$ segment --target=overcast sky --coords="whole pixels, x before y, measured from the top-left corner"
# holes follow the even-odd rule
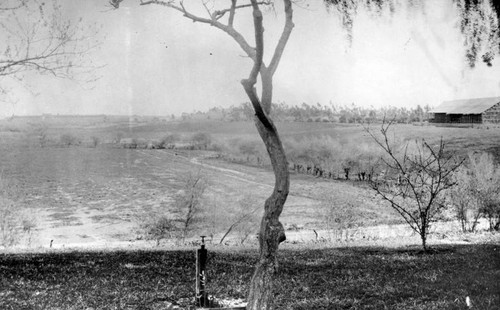
[[[363,107],[398,106],[414,107],[418,104],[435,106],[444,100],[477,97],[500,96],[500,63],[497,58],[491,68],[480,62],[472,71],[465,63],[463,41],[458,28],[458,15],[448,0],[436,1],[428,0],[424,14],[401,7],[393,17],[373,18],[362,12],[355,21],[352,45],[345,39],[346,35],[336,15],[327,12],[320,1],[306,1],[294,10],[295,27],[274,80],[274,101],[291,104],[314,103],[349,105],[353,103]],[[50,113],[57,114],[119,114],[166,115],[199,110],[204,111],[216,106],[226,107],[248,101],[239,81],[247,76],[252,64],[231,38],[217,29],[204,24],[191,22],[176,11],[158,6],[139,6],[135,0],[126,0],[118,10],[108,10],[105,0],[62,1],[65,13],[72,18],[83,17],[84,22],[104,26],[101,34],[104,39],[99,50],[92,55],[96,62],[107,65],[97,73],[103,77],[95,83],[83,85],[46,76],[30,75],[25,78],[31,91],[18,87],[13,89],[18,100],[16,104],[2,103],[1,116]],[[264,18],[267,54],[268,58],[283,26],[281,6],[277,5],[276,12],[266,12]],[[252,23],[250,10],[238,11],[236,27],[252,42]],[[185,1],[187,8],[203,14],[195,8],[198,0]]]

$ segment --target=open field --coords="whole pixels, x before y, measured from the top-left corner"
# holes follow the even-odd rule
[[[198,170],[208,179],[209,187],[207,191],[208,200],[228,212],[237,212],[239,200],[250,196],[256,207],[272,192],[273,176],[271,172],[261,168],[244,166],[213,159],[203,159],[207,152],[188,152],[165,150],[134,150],[111,148],[90,148],[73,147],[69,148],[26,148],[8,156],[4,156],[2,178],[15,185],[11,191],[19,205],[37,214],[38,231],[30,247],[47,246],[54,239],[54,247],[69,246],[79,244],[111,244],[115,241],[134,241],[136,237],[134,228],[140,215],[150,211],[168,212],[173,196],[180,189],[183,177],[187,171]],[[283,217],[284,226],[320,230],[324,225],[324,213],[333,206],[349,203],[357,214],[362,215],[358,222],[365,224],[390,224],[399,221],[390,209],[379,207],[380,201],[369,189],[346,182],[317,179],[310,176],[294,175],[291,192]],[[213,210],[217,206],[209,205],[205,211],[206,222],[199,232],[207,235],[221,233],[227,222],[213,223],[224,212]]]
[[[414,249],[396,249],[376,247],[330,248],[299,250],[286,248],[280,251],[280,272],[278,276],[274,309],[399,309],[403,310],[454,309],[467,309],[466,298],[472,303],[472,309],[490,310],[497,309],[500,302],[500,245],[479,245],[438,246],[434,253],[425,255]],[[194,251],[118,251],[114,252],[77,252],[65,253],[49,252],[41,254],[0,254],[0,308],[6,310],[29,309],[166,309],[172,304],[184,306],[192,302],[194,282]],[[256,251],[238,250],[209,251],[208,274],[208,290],[220,299],[245,299],[248,284],[257,258]]]
[[[209,134],[215,144],[230,143],[238,139],[259,141],[254,125],[248,122],[228,123],[214,121],[190,122],[154,122],[130,123],[122,119],[104,122],[78,118],[70,122],[57,119],[50,121],[24,120],[2,121],[0,136],[1,176],[4,183],[8,184],[7,197],[36,217],[36,230],[26,247],[48,247],[52,239],[54,247],[128,245],[142,241],[137,229],[143,216],[152,212],[169,214],[174,196],[180,191],[189,172],[199,172],[209,181],[200,222],[192,233],[193,237],[202,234],[220,237],[242,211],[242,201],[246,201],[246,208],[258,208],[273,189],[273,175],[268,166],[244,165],[219,158],[220,151],[125,149],[116,144],[116,136],[150,139],[158,139],[168,134],[177,134],[184,138],[199,131]],[[350,228],[353,239],[373,240],[400,235],[408,238],[412,233],[383,225],[402,224],[400,219],[364,182],[323,179],[307,175],[292,173],[291,192],[281,219],[289,232],[289,241],[345,239],[331,224],[339,223],[338,213],[348,215],[339,226]],[[431,143],[443,137],[448,143],[450,151],[465,156],[468,151],[491,151],[498,156],[500,133],[498,129],[455,128],[403,125],[396,125],[395,130],[401,139],[424,137]],[[339,141],[339,145],[373,143],[362,126],[343,126],[327,123],[278,123],[284,141],[306,139],[314,137],[329,137]],[[78,146],[65,147],[57,144],[59,136],[69,133],[85,143]],[[48,146],[40,147],[38,130],[43,126]],[[100,144],[93,148],[84,142],[98,136]],[[377,229],[359,230],[377,225]]]
[[[0,122],[0,154],[1,198],[7,198],[35,222],[33,229],[14,246],[0,252],[0,309],[165,309],[171,304],[188,305],[192,296],[194,253],[200,235],[208,235],[211,254],[209,265],[211,292],[220,298],[245,298],[248,284],[257,255],[255,233],[262,204],[272,190],[274,182],[273,173],[265,163],[249,162],[223,152],[239,141],[259,141],[252,123],[193,122],[149,123],[107,122],[45,123],[42,130],[48,140],[44,148],[40,144],[40,124],[32,119],[30,124]],[[328,179],[292,172],[290,194],[281,217],[288,239],[282,246],[276,309],[467,309],[464,298],[469,297],[475,309],[496,309],[499,302],[500,235],[484,231],[487,223],[481,222],[479,234],[462,234],[450,215],[434,225],[428,243],[436,250],[429,255],[418,252],[419,237],[409,230],[398,215],[377,196],[367,183],[355,180]],[[154,240],[145,240],[140,224],[148,217],[174,213],[173,203],[190,173],[200,173],[207,183],[201,210],[185,244],[179,244],[179,240],[165,240],[157,247]],[[472,151],[490,151],[500,160],[500,129],[450,128],[424,126],[398,125],[395,130],[401,140],[424,137],[431,144],[443,137],[452,153],[463,156]],[[337,141],[339,146],[348,149],[351,144],[373,144],[362,126],[340,126],[322,123],[279,123],[285,143],[299,143],[316,138]],[[167,149],[130,149],[121,147],[118,138],[160,139],[169,134],[176,134],[186,140],[199,131],[209,134],[215,147],[207,150]],[[249,221],[253,229],[250,233],[233,230],[222,246],[218,244],[224,233],[243,214],[254,209],[258,210]],[[83,142],[76,145],[62,146],[59,139],[62,134],[70,134]],[[92,137],[99,137],[99,145],[91,146]]]

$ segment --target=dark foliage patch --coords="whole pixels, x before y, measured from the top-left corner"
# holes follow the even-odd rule
[[[275,309],[467,309],[464,298],[469,297],[475,309],[496,309],[500,301],[500,245],[472,245],[439,247],[430,254],[410,249],[364,248],[340,248],[313,250],[281,250],[280,255],[280,270],[276,288]],[[175,304],[193,298],[195,251],[126,251],[120,252],[85,252],[30,254],[0,254],[0,309],[163,309],[167,301]],[[257,256],[255,252],[242,251],[230,252],[210,252],[209,253],[209,292],[220,298],[245,298]]]

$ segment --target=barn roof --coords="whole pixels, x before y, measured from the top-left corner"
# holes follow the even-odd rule
[[[461,99],[462,100],[445,101],[440,105],[428,112],[433,113],[459,114],[480,114],[484,112],[496,104],[500,103],[500,97],[489,97],[487,98]]]

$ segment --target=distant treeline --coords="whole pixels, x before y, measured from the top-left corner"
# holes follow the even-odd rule
[[[427,120],[429,112],[431,108],[429,105],[422,106],[418,105],[414,108],[397,107],[369,108],[359,107],[354,104],[342,106],[333,104],[323,105],[319,103],[313,104],[302,103],[301,105],[289,105],[285,103],[275,103],[271,111],[271,117],[277,121],[302,122],[322,122],[345,123],[356,123],[381,122],[384,118],[394,120],[398,123],[403,123],[422,122]],[[208,119],[228,121],[252,121],[254,114],[253,108],[249,102],[238,105],[234,105],[228,108],[216,107],[210,109],[206,112],[182,113],[182,120],[197,119]]]

